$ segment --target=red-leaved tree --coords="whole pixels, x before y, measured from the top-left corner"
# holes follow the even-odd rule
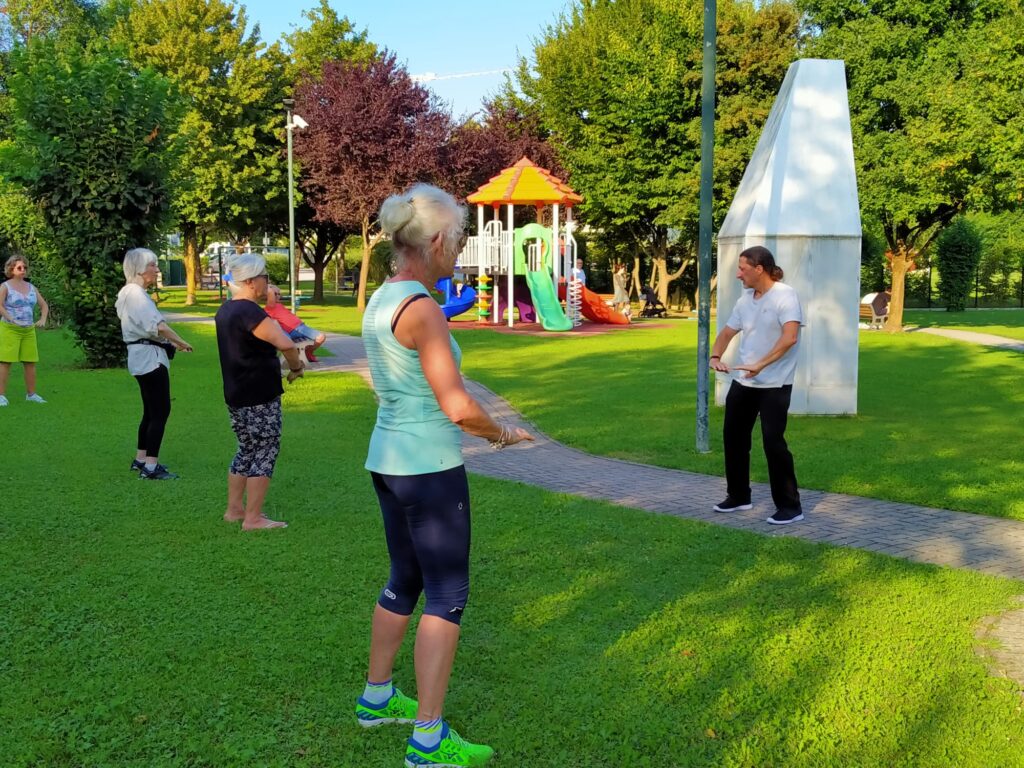
[[[303,170],[302,188],[317,220],[362,233],[363,249],[357,304],[361,311],[365,306],[366,286],[371,248],[383,237],[375,218],[384,198],[417,181],[439,182],[445,147],[451,135],[451,116],[426,89],[412,81],[407,71],[396,62],[395,56],[386,50],[368,63],[325,62],[320,80],[303,82],[296,91],[296,111],[304,116],[311,127],[297,136],[295,150]]]
[[[497,98],[484,103],[481,118],[469,120],[456,128],[445,150],[445,159],[442,165],[443,179],[452,193],[461,198],[465,198],[502,170],[512,165],[524,156],[564,180],[565,174],[536,112],[508,98]]]

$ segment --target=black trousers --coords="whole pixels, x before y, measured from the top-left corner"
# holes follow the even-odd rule
[[[139,426],[137,448],[144,451],[147,456],[158,457],[166,425],[171,409],[169,375],[168,368],[159,364],[154,371],[135,377],[139,384],[143,405],[143,415]]]
[[[801,509],[801,505],[793,459],[785,439],[785,433],[792,390],[791,385],[775,388],[757,388],[744,386],[734,381],[727,395],[723,434],[728,495],[738,503],[751,503],[750,476],[750,454],[752,443],[752,433],[756,420],[760,416],[764,452],[766,457],[773,500],[777,509],[789,511]]]

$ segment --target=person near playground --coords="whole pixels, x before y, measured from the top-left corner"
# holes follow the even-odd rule
[[[383,231],[391,237],[398,272],[374,293],[364,315],[362,334],[379,407],[366,462],[380,505],[391,564],[389,581],[380,594],[373,614],[367,683],[356,705],[357,722],[366,727],[395,722],[415,724],[406,749],[406,766],[475,766],[487,762],[493,754],[491,747],[466,742],[443,720],[443,707],[469,592],[470,496],[461,450],[460,431],[489,440],[496,449],[534,438],[525,430],[495,422],[466,390],[460,374],[461,354],[438,304],[430,298],[429,287],[451,274],[465,240],[465,210],[447,192],[421,183],[386,200],[378,214]],[[415,664],[419,702],[405,696],[392,683],[393,664],[422,591],[427,597],[416,635]]]
[[[268,316],[260,304],[266,297],[269,279],[264,258],[255,254],[244,254],[235,258],[232,267],[232,298],[221,305],[214,317],[225,399],[238,448],[228,470],[228,499],[224,519],[233,522],[241,521],[243,530],[288,527],[285,522],[268,519],[263,512],[263,505],[279,452],[282,423],[281,397],[283,393],[277,352],[282,353],[289,366],[288,383],[303,375],[304,366],[294,343],[275,321]]]
[[[629,307],[629,297],[627,289],[627,273],[625,265],[621,263],[617,263],[614,267],[613,272],[613,287],[614,291],[613,300],[613,309],[618,312],[626,314],[624,310]]]
[[[583,259],[576,259],[574,268],[571,271],[570,277],[574,280],[578,280],[581,284],[586,285],[586,274],[583,267]]]
[[[26,279],[28,272],[28,262],[22,255],[13,255],[6,260],[4,271],[6,280],[0,284],[0,407],[7,406],[6,390],[12,363],[22,362],[27,401],[41,404],[47,402],[36,392],[36,364],[39,360],[35,329],[45,327],[49,311],[48,304],[35,286]],[[35,306],[40,306],[40,319],[35,321]]]
[[[129,372],[136,380],[140,389],[143,411],[137,434],[137,451],[129,469],[139,472],[139,478],[147,480],[173,480],[179,477],[159,462],[159,455],[171,407],[169,370],[171,353],[178,351],[192,352],[192,347],[170,328],[146,290],[156,284],[159,276],[157,257],[153,251],[143,248],[135,248],[126,252],[122,265],[126,281],[115,300],[115,309],[121,324],[122,337],[127,347],[127,365]]]
[[[267,315],[274,319],[289,336],[293,342],[300,343],[306,341],[312,342],[304,349],[306,357],[309,362],[317,362],[318,360],[314,353],[326,340],[325,334],[308,326],[303,322],[282,303],[281,298],[282,294],[278,286],[271,284],[267,289],[265,308]]]
[[[800,329],[804,322],[802,309],[795,289],[781,282],[784,274],[767,247],[755,246],[742,251],[738,261],[737,278],[743,283],[744,291],[714,343],[710,358],[711,369],[723,373],[735,372],[726,400],[723,432],[727,491],[727,498],[713,508],[717,513],[752,509],[749,473],[752,431],[756,420],[760,417],[764,452],[766,456],[772,496],[777,511],[767,519],[768,523],[780,525],[801,521],[803,517],[793,458],[784,438],[798,354]],[[721,359],[735,335],[741,335],[737,364],[730,369]]]

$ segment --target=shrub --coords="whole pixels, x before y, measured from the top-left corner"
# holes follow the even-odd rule
[[[59,268],[50,271],[63,279],[72,329],[90,367],[106,367],[122,364],[126,354],[113,304],[124,277],[119,265],[127,248],[157,243],[169,202],[165,182],[171,154],[165,138],[173,121],[167,82],[150,71],[135,71],[115,52],[59,46],[53,40],[39,39],[11,53],[11,73],[7,83],[13,118],[13,141],[5,146],[0,164],[8,177],[21,184],[47,224]]]
[[[948,311],[962,311],[966,308],[968,296],[973,286],[982,248],[982,239],[976,227],[966,219],[958,218],[939,237],[936,243],[937,254],[936,258],[940,276],[938,287],[941,298],[946,302]]]
[[[287,256],[273,254],[269,254],[265,256],[268,275],[270,282],[279,286],[286,294],[290,285],[289,266],[289,261]]]

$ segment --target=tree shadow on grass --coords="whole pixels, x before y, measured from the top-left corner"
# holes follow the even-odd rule
[[[774,540],[588,504],[588,525],[561,530],[550,518],[583,513],[583,502],[562,500],[541,510],[527,530],[506,528],[496,519],[490,549],[502,553],[500,561],[481,554],[489,569],[477,582],[481,601],[502,598],[511,608],[503,629],[487,627],[487,638],[507,649],[505,686],[527,691],[525,701],[492,703],[504,719],[487,724],[508,734],[502,756],[518,764],[576,766],[636,764],[654,766],[1020,764],[1021,721],[1007,716],[1012,696],[998,681],[983,681],[984,669],[970,650],[971,622],[955,604],[979,578],[796,541]],[[978,707],[1002,713],[1000,725],[979,722]],[[552,731],[540,735],[534,723],[538,712],[552,716]],[[608,516],[629,517],[628,540]],[[483,672],[473,637],[472,673]],[[516,733],[529,733],[529,745],[514,737]],[[993,726],[1005,743],[996,744]],[[483,681],[474,681],[473,698]]]

